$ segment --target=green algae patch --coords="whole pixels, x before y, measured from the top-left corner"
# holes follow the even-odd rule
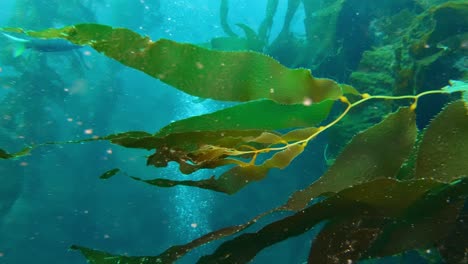
[[[155,42],[132,31],[124,28],[113,28],[109,26],[94,24],[80,24],[59,29],[53,29],[37,32],[25,32],[31,36],[41,38],[62,38],[79,45],[88,45],[109,57],[158,79],[182,91],[195,96],[227,101],[248,101],[260,99],[269,99],[286,104],[301,103],[305,100],[310,100],[318,102],[328,99],[338,99],[342,94],[340,86],[335,82],[329,79],[314,78],[308,69],[290,69],[284,66],[269,56],[250,51],[236,52],[210,50],[192,44],[180,43],[165,39],[161,39]]]

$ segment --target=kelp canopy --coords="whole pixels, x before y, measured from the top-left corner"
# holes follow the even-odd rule
[[[308,69],[290,69],[271,57],[252,51],[221,51],[164,39],[153,41],[130,30],[95,24],[79,24],[62,28],[39,31],[29,31],[17,28],[3,28],[4,31],[22,32],[32,37],[48,39],[61,38],[79,45],[88,45],[104,55],[158,79],[188,94],[218,100],[240,102],[236,105],[218,111],[173,122],[154,134],[140,131],[131,131],[88,139],[58,143],[47,143],[28,146],[21,152],[13,153],[0,149],[0,159],[20,158],[36,148],[46,144],[81,143],[102,140],[128,148],[145,149],[154,152],[147,159],[147,164],[157,167],[166,167],[170,161],[178,163],[181,172],[190,175],[201,169],[226,168],[220,175],[200,180],[143,179],[131,177],[136,180],[160,187],[183,185],[207,189],[228,194],[234,194],[251,183],[265,179],[271,169],[285,169],[318,135],[332,128],[359,106],[378,100],[401,101],[405,104],[394,111],[388,112],[381,122],[367,128],[353,137],[322,176],[307,187],[291,194],[290,198],[281,205],[257,216],[244,224],[229,226],[207,234],[184,245],[176,245],[154,256],[135,256],[117,255],[77,245],[71,247],[81,252],[90,263],[173,263],[195,248],[221,238],[226,239],[213,253],[200,258],[198,263],[247,263],[266,247],[304,233],[320,223],[325,225],[311,243],[308,263],[347,263],[402,254],[412,250],[433,250],[437,259],[452,263],[462,263],[467,260],[466,202],[468,191],[468,153],[468,83],[464,81],[453,81],[439,90],[423,91],[414,95],[372,95],[360,92],[351,86],[328,79],[314,77]],[[423,130],[418,130],[416,123],[419,99],[431,94],[451,95],[452,99]],[[239,234],[264,216],[287,211],[288,216],[260,227],[258,231]],[[445,10],[455,9],[466,13],[468,4],[447,4],[431,11],[436,16]],[[121,172],[119,167],[101,174],[101,179],[109,179]],[[335,118],[331,110],[337,103],[345,107]],[[426,37],[427,41],[436,41],[438,26]],[[268,18],[258,34],[263,37],[268,30]],[[268,9],[275,10],[277,3],[270,1]],[[245,33],[253,33],[244,25]]]

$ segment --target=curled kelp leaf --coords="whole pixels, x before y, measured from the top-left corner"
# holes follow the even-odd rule
[[[278,152],[261,164],[257,165],[253,164],[240,164],[233,160],[220,161],[222,165],[233,164],[237,164],[238,165],[221,174],[218,178],[212,177],[202,180],[180,180],[160,179],[145,180],[138,178],[133,178],[144,182],[161,187],[171,187],[181,185],[196,187],[221,192],[228,194],[234,194],[250,183],[264,179],[269,171],[274,168],[283,169],[291,163],[293,159],[302,153],[305,145],[297,144],[296,145],[292,145],[283,150]]]

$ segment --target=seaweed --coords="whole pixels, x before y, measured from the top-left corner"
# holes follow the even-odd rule
[[[447,247],[461,253],[463,244],[452,243],[461,228],[457,222],[464,217],[464,206],[468,193],[466,172],[468,165],[459,161],[468,157],[467,83],[456,80],[439,90],[432,90],[413,95],[394,96],[360,93],[351,86],[328,79],[314,78],[307,69],[289,69],[268,56],[249,51],[223,52],[167,40],[153,41],[127,29],[94,24],[80,24],[63,28],[40,31],[27,31],[9,28],[4,30],[19,30],[34,37],[66,39],[75,44],[86,45],[123,64],[146,73],[184,92],[206,98],[242,102],[237,105],[208,114],[192,117],[172,123],[154,134],[138,131],[132,131],[87,139],[64,142],[51,142],[28,146],[23,153],[10,153],[0,149],[0,159],[20,158],[36,148],[46,145],[55,145],[103,140],[128,148],[145,149],[155,151],[147,160],[147,164],[163,168],[171,161],[177,162],[182,173],[191,174],[200,169],[227,168],[220,176],[199,180],[144,179],[131,177],[136,180],[161,187],[184,185],[208,189],[232,195],[252,182],[263,180],[271,169],[285,169],[320,134],[334,126],[356,107],[373,100],[403,101],[411,103],[389,114],[379,123],[354,136],[324,175],[304,189],[295,191],[284,204],[259,215],[244,224],[229,226],[202,236],[184,245],[176,245],[155,256],[122,256],[75,245],[71,249],[79,250],[90,263],[173,263],[198,246],[223,238],[228,239],[211,254],[201,257],[198,263],[247,263],[266,247],[306,232],[321,222],[326,222],[325,226],[312,242],[308,262],[339,263],[403,254],[411,250],[437,249],[445,259]],[[446,94],[463,93],[462,99],[448,104],[430,123],[424,131],[418,131],[416,125],[416,109],[420,98],[432,94]],[[291,215],[265,225],[255,232],[235,235],[258,222],[262,217],[284,211]],[[343,104],[344,110],[335,118],[330,117],[333,104]],[[108,180],[121,171],[118,167],[103,173],[100,178]],[[466,256],[459,254],[450,257],[451,261],[462,262]]]

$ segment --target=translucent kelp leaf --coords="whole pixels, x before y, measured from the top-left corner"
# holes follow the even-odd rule
[[[397,112],[390,115],[380,123],[355,136],[338,157],[335,162],[324,175],[315,182],[305,189],[297,192],[291,197],[287,207],[297,210],[306,206],[311,200],[319,195],[336,192],[354,185],[366,182],[380,177],[387,178],[391,178],[395,177],[402,164],[407,158],[411,151],[414,144],[417,132],[415,121],[415,113],[408,108],[400,108]]]
[[[253,182],[262,180],[266,177],[269,170],[274,168],[283,169],[288,166],[293,159],[303,152],[304,146],[300,144],[296,144],[276,153],[269,159],[259,165],[249,164],[236,166],[221,174],[218,178],[212,177],[208,179],[194,181],[192,180],[174,180],[157,178],[159,179],[144,180],[137,178],[134,179],[145,182],[149,184],[161,187],[173,187],[179,185],[191,186],[221,192],[228,194],[234,194],[247,185]],[[235,163],[235,160],[226,160],[225,164],[230,162]]]
[[[156,135],[163,136],[173,133],[179,133],[193,131],[210,131],[233,130],[270,130],[285,129],[289,128],[315,126],[327,118],[332,106],[334,102],[329,100],[307,106],[302,104],[290,105],[282,105],[269,100],[260,100],[241,104],[211,113],[192,117],[171,123],[159,131]]]
[[[114,144],[120,145],[127,148],[134,148],[149,149],[147,150],[153,149],[160,145],[160,139],[155,137],[150,134],[146,132],[138,131],[131,131],[115,134],[110,135],[100,138],[102,140],[108,140]]]
[[[179,163],[181,172],[188,174],[202,168],[214,168],[230,164],[247,165],[246,161],[242,162],[237,158],[253,158],[254,153],[239,155],[234,153],[245,150],[260,150],[276,144],[286,144],[291,141],[302,140],[317,132],[317,128],[309,128],[290,132],[285,135],[286,139],[273,130],[298,126],[308,126],[319,123],[325,119],[334,101],[328,100],[308,106],[302,105],[280,105],[272,101],[264,100],[246,103],[205,115],[197,116],[175,122],[165,127],[154,135],[137,131],[108,136],[101,138],[126,147],[133,147],[149,149],[157,149],[155,153],[148,158],[147,164],[165,168],[171,160]],[[212,180],[197,183],[190,181],[184,181],[180,184],[195,186],[212,186]],[[177,181],[159,180],[151,182],[163,186],[175,186]],[[240,170],[244,175],[246,169],[233,169],[236,174]],[[298,131],[302,131],[300,136],[296,135]],[[255,116],[254,112],[259,113],[259,116]],[[296,147],[291,147],[287,149],[296,149]],[[255,178],[249,175],[249,179]],[[266,166],[270,167],[270,162]],[[216,188],[225,190],[226,188]]]
[[[341,84],[341,89],[342,87],[343,94],[349,94],[358,96],[362,94],[357,90],[357,89],[350,85],[345,84]]]
[[[262,165],[268,168],[276,168],[283,169],[287,167],[293,159],[303,152],[305,145],[299,144],[295,144],[297,145],[292,145],[285,149],[274,154],[270,159],[266,160],[264,164]]]
[[[338,99],[342,94],[340,86],[335,82],[329,79],[313,78],[309,70],[305,69],[289,69],[272,58],[262,54],[248,51],[240,52],[231,52],[210,50],[191,44],[184,44],[165,39],[161,39],[155,42],[132,31],[127,29],[95,24],[80,24],[59,29],[53,29],[37,32],[26,32],[31,36],[41,38],[62,38],[79,45],[88,45],[100,52],[128,66],[144,72],[160,80],[189,94],[200,97],[231,101],[247,101],[259,99],[270,99],[284,104],[302,103],[305,99],[309,99],[313,102],[319,102],[328,99]]]
[[[440,112],[428,126],[425,132],[420,145],[416,163],[415,178],[432,178],[442,181],[449,182],[457,178],[468,175],[468,110],[464,101],[458,101],[448,105],[444,110]]]
[[[459,92],[468,92],[468,83],[463,81],[455,80],[450,80],[448,85],[442,88],[442,90],[444,90],[450,93]]]
[[[316,134],[319,130],[319,128],[313,127],[307,127],[309,128],[305,128],[293,130],[289,132],[282,136],[283,140],[288,141],[296,141],[303,140],[308,138],[312,135]]]
[[[264,132],[259,136],[249,141],[259,143],[271,145],[275,144],[284,143],[282,144],[287,143],[281,136],[281,135],[270,132]]]
[[[450,80],[448,85],[442,88],[442,90],[444,90],[450,93],[461,92],[463,95],[463,101],[464,99],[465,103],[468,103],[468,83],[464,81],[454,80]]]
[[[109,135],[98,139],[99,140],[109,140],[111,143],[123,146],[129,148],[154,149],[160,149],[164,147],[172,146],[177,148],[188,149],[192,151],[196,150],[200,145],[205,145],[210,143],[219,143],[219,145],[227,147],[231,146],[235,146],[241,142],[245,142],[244,138],[249,139],[259,136],[265,130],[241,130],[237,131],[211,131],[197,132],[175,133],[162,137],[158,135],[153,135],[145,132],[133,131]]]

